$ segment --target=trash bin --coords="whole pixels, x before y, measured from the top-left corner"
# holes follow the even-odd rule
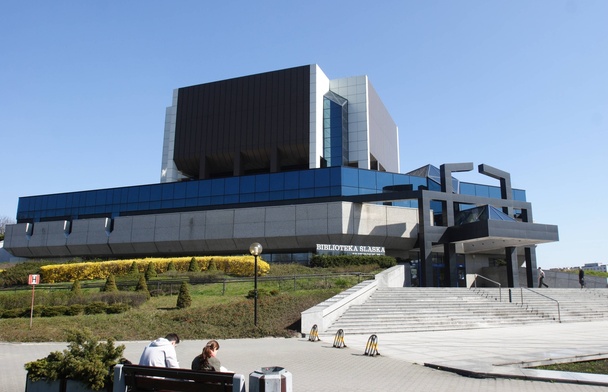
[[[272,366],[270,367],[264,367],[249,374],[249,392],[292,392],[292,376],[290,372],[281,367]]]

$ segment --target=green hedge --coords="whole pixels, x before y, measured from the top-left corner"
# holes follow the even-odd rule
[[[20,263],[6,269],[0,273],[0,287],[9,287],[19,285],[27,285],[29,276],[31,274],[39,274],[41,266],[49,264],[48,262],[42,261],[28,261]]]
[[[311,260],[311,267],[319,267],[323,268],[338,267],[342,267],[356,265],[365,265],[376,264],[381,268],[389,268],[397,264],[395,257],[385,256],[349,255],[314,255]]]
[[[13,318],[30,317],[31,313],[35,317],[72,316],[82,314],[113,314],[124,313],[129,309],[129,305],[123,303],[109,304],[102,302],[96,302],[85,305],[76,304],[67,306],[66,305],[46,306],[42,305],[34,306],[33,314],[31,308],[10,309],[8,310],[0,311],[0,318]]]

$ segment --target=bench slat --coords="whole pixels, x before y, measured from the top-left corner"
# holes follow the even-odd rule
[[[198,392],[202,391],[217,392],[229,392],[233,391],[234,373],[210,372],[202,372],[185,369],[165,368],[134,365],[123,365],[122,369],[125,385],[132,391],[160,391],[183,392]]]
[[[203,382],[204,383],[185,380],[154,378],[147,376],[135,376],[136,381],[135,385],[126,384],[131,387],[131,391],[155,391],[188,392],[199,392],[203,391],[208,392],[232,392],[232,384]]]

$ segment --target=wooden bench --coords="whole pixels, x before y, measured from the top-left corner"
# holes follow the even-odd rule
[[[203,391],[216,392],[246,392],[245,379],[241,374],[217,372],[202,372],[186,369],[142,366],[136,365],[127,365],[117,364],[114,369],[114,379],[113,392],[160,391],[185,392],[199,392]]]

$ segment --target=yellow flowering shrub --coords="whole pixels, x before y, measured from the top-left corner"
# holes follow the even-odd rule
[[[127,274],[131,271],[131,266],[135,263],[139,272],[143,274],[150,262],[154,264],[157,272],[161,274],[167,271],[170,262],[172,262],[176,270],[182,272],[187,272],[193,257],[199,265],[201,271],[206,271],[212,263],[215,264],[216,269],[232,276],[253,276],[254,270],[254,259],[249,255],[241,256],[215,256],[160,258],[148,258],[117,260],[101,262],[84,262],[80,263],[47,265],[40,267],[41,281],[48,283],[67,282],[77,280],[84,280],[105,279],[111,274],[118,276]],[[259,257],[258,262],[258,276],[266,274],[270,271],[270,265]]]

